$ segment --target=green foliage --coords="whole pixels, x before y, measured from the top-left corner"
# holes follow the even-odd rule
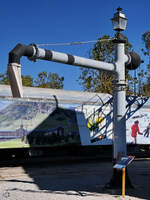
[[[79,84],[82,86],[84,91],[86,91],[99,92],[112,94],[113,88],[112,82],[114,78],[114,75],[105,71],[101,70],[97,70],[81,68],[81,74],[78,79]],[[95,59],[93,60],[98,60],[110,63],[114,62],[115,54],[114,46],[115,44],[111,41],[109,40],[111,36],[105,35],[101,37],[100,37],[97,42],[94,46],[91,52],[90,58]],[[125,50],[127,53],[130,49],[131,51],[132,46],[128,41],[128,40],[125,36],[121,35],[127,41],[125,46]],[[127,70],[126,73],[126,77],[130,78],[130,76]],[[99,41],[102,40],[104,41]]]
[[[142,41],[144,42],[146,50],[149,51],[150,51],[150,30],[146,31],[142,36]],[[146,53],[146,52],[145,51],[145,53]]]
[[[8,84],[10,84],[8,76],[8,72],[6,70],[5,74],[0,73],[0,84],[10,85]]]
[[[33,86],[33,78],[30,76],[29,75],[25,76],[22,75],[22,82],[23,86]],[[7,70],[4,74],[0,73],[0,84],[10,85],[10,83],[8,75],[8,71]]]
[[[24,76],[22,74],[22,82],[23,86],[25,86],[32,87],[33,85],[33,78],[32,77],[28,75]]]
[[[23,86],[32,87],[36,87],[49,88],[62,89],[64,87],[63,80],[64,82],[64,77],[58,77],[60,76],[56,73],[48,73],[44,71],[38,74],[38,76],[34,81],[33,78],[29,75],[25,75],[27,76],[22,75],[21,78],[22,76],[22,82]],[[5,74],[0,73],[0,84],[3,84],[10,85],[8,74],[7,70],[5,73]]]
[[[98,41],[94,46],[93,50],[92,51],[92,55],[91,57],[96,60],[104,61],[109,63],[112,62],[113,62],[114,58],[114,43],[111,41],[105,41],[101,42],[100,40],[106,40],[111,38],[107,35],[105,35],[103,36],[102,37],[98,39]]]
[[[148,96],[149,98],[150,94],[150,84],[144,84],[143,88],[143,92],[144,96]]]
[[[37,79],[35,81],[35,86],[38,87],[47,88],[62,89],[64,87],[63,80],[64,82],[64,77],[58,77],[60,76],[56,73],[48,73],[45,71],[41,72],[38,75]]]
[[[142,86],[143,84],[142,92],[144,93],[141,93],[145,96],[150,96],[150,30],[146,31],[142,36],[142,40],[145,46],[145,49],[141,49],[144,55],[147,56],[148,56],[148,64],[146,66],[146,72],[144,71],[142,71],[139,75],[140,78],[144,80],[143,81]],[[144,82],[144,81],[146,77],[146,82]],[[140,84],[139,88],[141,86]]]

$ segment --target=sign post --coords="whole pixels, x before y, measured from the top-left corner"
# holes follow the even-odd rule
[[[122,171],[122,197],[125,198],[125,168],[123,168]]]
[[[125,181],[126,167],[134,160],[135,156],[128,156],[126,157],[121,157],[121,159],[115,164],[113,168],[118,170],[122,170],[122,197],[125,198]]]

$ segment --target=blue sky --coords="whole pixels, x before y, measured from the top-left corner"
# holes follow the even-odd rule
[[[0,0],[0,25],[1,29],[0,38],[0,72],[3,73],[7,70],[8,54],[18,43],[27,44],[34,43],[38,44],[43,43],[52,43],[81,41],[96,40],[103,35],[107,34],[113,37],[114,31],[112,30],[111,19],[118,6],[122,7],[125,14],[128,19],[127,29],[124,33],[128,38],[137,53],[141,54],[140,49],[144,46],[141,40],[141,36],[145,31],[150,30],[150,0],[73,0],[30,0],[22,1],[24,0]],[[81,90],[81,88],[76,80],[80,74],[80,69],[77,67],[51,62],[39,60],[35,63],[31,62],[25,57],[21,59],[22,71],[22,75],[31,75],[34,79],[40,71],[56,72],[57,73],[65,78],[64,85],[65,83],[64,89],[69,90]],[[48,49],[67,53],[84,57],[88,57],[90,49],[92,49],[93,44],[87,44],[83,45],[63,46],[41,47]],[[145,57],[145,64],[141,65],[146,65],[147,60]]]

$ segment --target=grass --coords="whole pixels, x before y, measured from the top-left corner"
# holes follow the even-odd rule
[[[4,142],[0,142],[0,149],[3,148],[18,148],[29,147],[29,144],[25,144],[25,143],[20,140],[22,139],[14,139]]]

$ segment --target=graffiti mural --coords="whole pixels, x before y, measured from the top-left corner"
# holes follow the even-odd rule
[[[97,100],[95,104],[88,102],[83,104],[82,102],[74,103],[59,103],[59,98],[56,102],[54,98],[52,101],[35,99],[26,99],[0,98],[0,148],[13,148],[55,146],[62,146],[70,144],[87,145],[112,145],[113,141],[113,114],[112,97],[109,96],[102,101],[100,97],[96,96]],[[126,128],[127,144],[150,144],[150,104],[148,98],[132,97],[127,97]]]
[[[113,142],[113,110],[112,101],[113,101],[112,97],[108,97],[103,103],[101,99],[99,99],[99,102],[100,106],[96,105],[82,105],[82,107],[76,109],[78,110],[77,114],[78,124],[80,132],[81,141],[82,145],[111,145]],[[149,111],[150,109],[149,102],[149,98],[135,97],[131,97],[131,96],[126,98],[127,103],[126,108],[127,108],[126,115],[126,140],[128,144],[150,144],[150,138],[149,134],[150,130],[150,115]],[[85,121],[83,120],[85,117]]]
[[[42,146],[47,146],[64,145],[72,143],[80,143],[80,139],[75,110],[66,108],[58,107],[56,106],[55,101],[53,103],[49,102],[39,101],[19,100],[10,99],[8,100],[4,99],[0,99],[0,148],[8,148],[27,147],[31,146],[35,147]]]

